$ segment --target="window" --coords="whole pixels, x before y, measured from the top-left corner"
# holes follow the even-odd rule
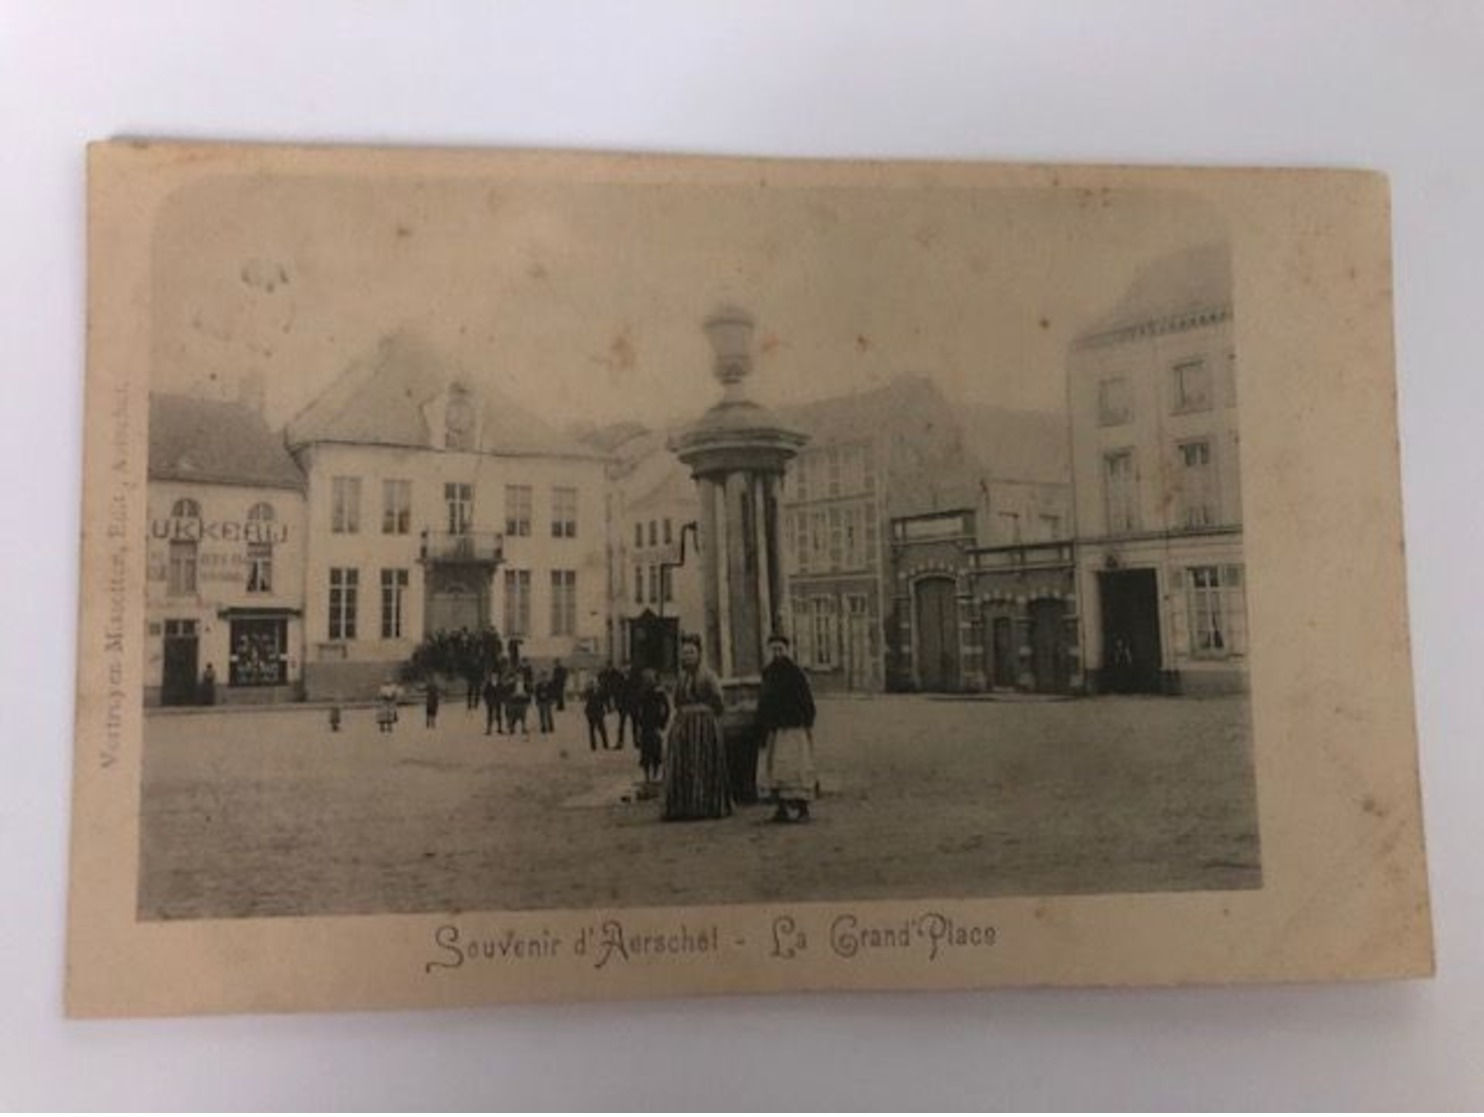
[[[1173,411],[1177,413],[1209,410],[1212,405],[1211,380],[1210,371],[1204,360],[1197,359],[1175,365],[1172,370]]]
[[[1013,545],[1018,545],[1022,542],[1021,535],[1021,514],[1017,512],[998,512],[997,517],[999,523],[1002,541],[1007,541]]]
[[[655,520],[648,521],[648,528],[647,537],[649,546],[653,547],[658,544],[657,528],[657,524]]]
[[[268,543],[250,542],[247,546],[247,561],[248,573],[246,591],[250,593],[272,593],[272,545]]]
[[[260,686],[283,685],[287,680],[287,621],[274,619],[240,619],[229,622],[229,639],[228,676],[231,686]]]
[[[381,574],[381,635],[383,639],[396,639],[403,637],[404,623],[404,604],[406,592],[409,582],[409,572],[405,569],[382,569]]]
[[[648,592],[647,599],[652,604],[659,602],[659,567],[651,564],[648,568]]]
[[[829,569],[838,571],[844,564],[844,531],[842,510],[838,507],[833,507],[828,510],[829,530]]]
[[[809,534],[810,546],[809,551],[810,567],[816,571],[828,570],[829,554],[829,530],[828,513],[824,509],[809,513]]]
[[[1099,384],[1099,426],[1113,426],[1125,424],[1132,420],[1132,408],[1129,383],[1127,377],[1118,376],[1102,379]]]
[[[796,482],[796,496],[799,502],[807,502],[810,496],[809,473],[814,454],[801,454],[797,459],[793,475]]]
[[[644,569],[642,565],[636,565],[634,568],[634,604],[643,604],[644,600]]]
[[[870,493],[875,491],[875,477],[874,462],[871,447],[868,445],[861,448],[861,487],[863,492]]]
[[[1186,569],[1186,589],[1191,654],[1198,658],[1225,658],[1241,652],[1245,608],[1242,596],[1242,571],[1240,566],[1200,566]]]
[[[828,669],[834,665],[835,661],[834,651],[837,640],[837,619],[834,599],[829,597],[817,597],[812,600],[813,664],[816,668]]]
[[[171,516],[178,519],[201,519],[200,505],[194,499],[183,498],[174,502],[172,507]]]
[[[576,570],[552,570],[551,575],[551,635],[556,636],[576,636]]]
[[[198,553],[198,545],[193,541],[170,541],[169,546],[167,583],[167,592],[174,597],[197,593]]]
[[[532,488],[528,485],[507,485],[505,491],[506,523],[505,534],[514,537],[527,537],[531,536],[532,510]]]
[[[473,490],[471,484],[461,483],[446,483],[443,488],[447,515],[447,532],[452,535],[468,535],[472,527],[473,515]]]
[[[1039,520],[1041,527],[1041,539],[1046,540],[1058,540],[1061,536],[1061,517],[1057,515],[1041,514]]]
[[[351,568],[330,568],[328,638],[332,640],[349,640],[357,638],[358,570]]]
[[[829,497],[833,498],[841,495],[842,481],[842,472],[841,453],[839,447],[830,447],[826,454],[827,478],[827,492]]]
[[[843,561],[846,569],[859,569],[870,565],[865,546],[864,519],[865,507],[859,504],[847,505],[842,511],[843,531]]]
[[[661,600],[665,603],[670,603],[674,601],[673,586],[673,569],[667,565],[661,565],[660,570],[661,588]]]
[[[808,541],[808,515],[803,512],[794,512],[787,515],[787,545],[789,553],[793,556],[794,569],[799,572],[806,572],[810,569]]]
[[[1210,443],[1203,439],[1181,443],[1178,447],[1181,469],[1180,495],[1181,499],[1180,522],[1186,528],[1209,527],[1215,523],[1214,488],[1211,482],[1212,477]]]
[[[812,667],[814,662],[814,637],[811,606],[808,599],[799,597],[792,600],[793,628],[795,644],[795,662],[802,667]]]
[[[389,535],[406,535],[410,533],[411,523],[411,482],[407,480],[384,480],[383,485],[383,510],[382,533]]]
[[[530,635],[531,603],[531,574],[529,570],[506,569],[504,578],[505,590],[505,635],[523,637]]]
[[[272,565],[273,547],[271,534],[275,513],[271,505],[265,502],[258,502],[251,506],[247,513],[247,563],[248,571],[246,591],[250,593],[272,593]]]
[[[552,491],[552,538],[575,538],[577,533],[577,519],[578,497],[576,488],[568,487],[555,487]]]
[[[1139,523],[1137,499],[1138,495],[1133,450],[1120,450],[1104,456],[1104,488],[1107,529],[1110,533],[1136,531]]]
[[[634,544],[635,548],[642,548],[644,544],[644,526],[642,522],[636,522],[634,526],[635,530],[634,535],[635,535]]]
[[[662,534],[663,542],[667,547],[673,544],[673,527],[671,518],[664,518],[662,525]]]
[[[355,534],[359,532],[359,519],[361,484],[360,478],[354,477],[337,476],[332,479],[332,534]]]

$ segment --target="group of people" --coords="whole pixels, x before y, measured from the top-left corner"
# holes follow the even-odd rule
[[[597,751],[600,740],[604,750],[624,748],[626,727],[630,732],[640,753],[640,763],[646,781],[657,782],[663,764],[664,732],[671,718],[672,709],[669,697],[659,684],[656,672],[646,668],[627,678],[610,665],[584,693],[584,712],[587,720],[590,751]],[[611,711],[618,715],[617,740],[610,741],[606,717]]]
[[[663,782],[663,818],[668,821],[723,818],[733,813],[736,758],[729,758],[722,722],[724,698],[720,680],[702,662],[701,641],[691,635],[681,640],[679,672],[671,698],[661,686],[650,668],[625,676],[610,664],[582,693],[591,751],[623,749],[626,728],[632,733],[646,782]],[[762,671],[756,724],[764,742],[755,777],[760,798],[775,804],[775,823],[807,822],[818,785],[812,731],[817,712],[807,676],[790,658],[788,637],[776,633],[769,638],[769,661]],[[530,663],[491,673],[477,693],[486,710],[485,733],[529,735],[526,716],[534,703],[541,733],[554,732],[554,711],[564,710],[568,671],[558,660],[550,671],[537,673]],[[396,722],[400,688],[390,681],[379,692],[377,722],[380,730],[389,733]],[[435,728],[442,695],[435,680],[429,680],[425,700],[425,726]],[[610,742],[606,716],[618,713],[617,741]]]
[[[680,674],[675,688],[674,719],[669,727],[664,758],[664,819],[668,821],[727,817],[733,812],[732,775],[721,719],[724,707],[722,689],[717,676],[702,664],[700,640],[690,637],[682,644]],[[808,678],[789,656],[789,640],[780,633],[769,638],[769,663],[763,668],[757,715],[764,743],[756,780],[761,798],[775,803],[774,823],[799,823],[808,821],[818,785],[812,734],[816,711]]]
[[[491,672],[481,687],[471,682],[466,697],[466,710],[475,711],[483,703],[486,713],[485,735],[495,732],[529,735],[527,720],[529,709],[534,704],[537,708],[539,732],[549,733],[555,730],[555,711],[564,710],[569,671],[558,659],[550,671],[537,674],[530,663]],[[392,732],[398,720],[397,712],[403,689],[389,678],[378,691],[376,720],[379,732]],[[426,684],[424,698],[424,723],[426,728],[436,728],[443,695],[436,678],[430,678]],[[339,730],[340,711],[337,707],[331,711],[331,728]]]
[[[529,662],[501,671],[492,672],[478,691],[472,710],[481,699],[486,713],[485,734],[514,734],[518,729],[522,735],[529,735],[527,717],[532,704],[537,708],[539,732],[545,734],[555,731],[555,712],[564,711],[569,673],[561,661],[557,660],[550,671],[537,673]]]

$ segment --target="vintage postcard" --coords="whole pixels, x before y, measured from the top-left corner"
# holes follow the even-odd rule
[[[336,1009],[771,991],[1358,980],[1430,975],[1433,963],[1410,676],[1395,417],[1387,182],[1375,173],[800,161],[119,142],[91,148],[84,523],[67,1006],[77,1016]]]

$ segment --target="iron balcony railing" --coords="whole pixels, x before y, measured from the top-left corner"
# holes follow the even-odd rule
[[[503,561],[503,534],[491,532],[456,533],[433,531],[422,531],[420,560],[425,563],[440,563],[497,565]]]

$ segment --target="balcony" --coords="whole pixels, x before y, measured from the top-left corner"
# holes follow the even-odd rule
[[[420,561],[425,564],[468,565],[494,567],[503,562],[503,534],[489,532],[458,533],[423,531],[421,535]]]

